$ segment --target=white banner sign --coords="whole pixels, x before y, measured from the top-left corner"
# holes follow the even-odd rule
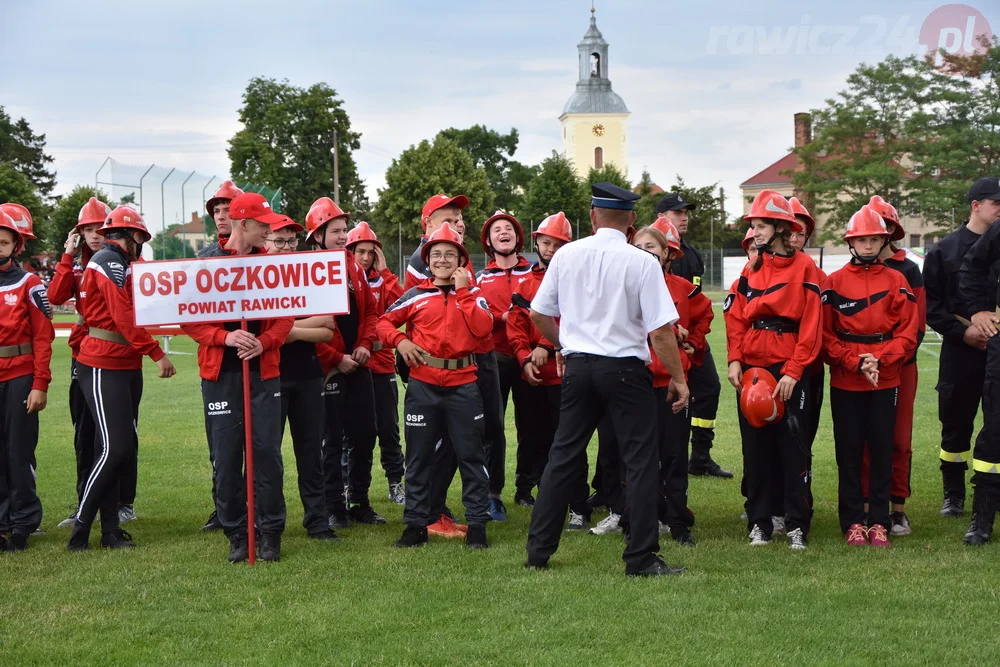
[[[141,326],[247,320],[348,313],[349,306],[345,250],[322,251],[138,262],[131,265],[136,325]]]

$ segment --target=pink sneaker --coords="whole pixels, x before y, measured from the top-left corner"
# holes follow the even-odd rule
[[[877,547],[887,547],[891,546],[888,537],[887,531],[885,527],[879,524],[876,524],[868,529],[868,533],[871,545]]]
[[[869,544],[867,536],[867,530],[861,523],[855,523],[850,526],[845,535],[847,544],[851,546],[864,546]]]

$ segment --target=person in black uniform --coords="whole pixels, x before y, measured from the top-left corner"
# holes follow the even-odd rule
[[[958,273],[966,253],[1000,215],[1000,185],[996,178],[985,178],[977,182],[969,192],[970,210],[968,221],[957,230],[947,235],[927,254],[923,268],[927,308],[927,323],[942,336],[942,342],[937,387],[941,436],[940,463],[944,496],[941,514],[945,516],[963,515],[966,495],[965,475],[970,457],[973,426],[982,396],[986,361],[986,345],[988,338],[979,327],[973,326],[959,314],[959,286]],[[998,277],[993,269],[989,283],[996,284]]]
[[[969,545],[982,545],[990,540],[995,514],[1000,504],[1000,338],[997,334],[997,326],[1000,322],[997,309],[998,302],[997,283],[988,281],[993,266],[1000,258],[1000,225],[993,223],[968,250],[959,271],[959,284],[960,314],[971,322],[987,340],[982,402],[983,425],[977,437],[973,452],[973,516],[963,541]],[[988,207],[994,206],[995,198],[1000,196],[1000,179],[990,177],[976,182],[970,192],[969,199],[975,201],[989,200]]]
[[[710,347],[706,345],[703,364],[691,368],[689,378],[691,393],[691,453],[688,472],[692,475],[705,475],[727,479],[732,478],[733,473],[724,469],[712,459],[710,452],[714,437],[714,427],[721,389],[720,381]],[[656,212],[669,220],[677,229],[681,236],[682,256],[673,262],[670,272],[687,280],[696,286],[700,286],[705,267],[701,253],[684,240],[688,227],[688,211],[695,210],[696,205],[683,200],[679,192],[665,194],[657,203]]]
[[[679,318],[657,262],[650,254],[628,244],[625,233],[635,220],[634,208],[638,195],[608,183],[593,184],[591,218],[595,234],[565,246],[554,256],[531,305],[530,317],[546,340],[557,342],[556,361],[563,378],[559,424],[541,480],[528,536],[526,568],[545,569],[558,546],[574,487],[586,477],[586,448],[601,419],[611,414],[625,471],[629,531],[624,556],[627,576],[652,576],[676,574],[682,570],[671,568],[658,557],[657,489],[659,484],[657,426],[649,417],[655,409],[647,338],[673,379],[670,393],[676,393],[675,412],[685,408],[689,395],[672,326]]]

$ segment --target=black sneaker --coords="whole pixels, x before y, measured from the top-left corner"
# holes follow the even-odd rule
[[[377,514],[370,505],[354,505],[348,511],[348,517],[356,523],[370,525],[377,525],[386,524],[387,520],[383,517]]]
[[[535,504],[535,498],[531,495],[530,491],[526,492],[518,492],[515,496],[515,503],[520,506],[532,508]]]
[[[941,516],[958,517],[964,515],[965,499],[966,498],[958,496],[946,496],[940,511]]]
[[[407,525],[400,539],[394,543],[394,547],[399,548],[407,548],[420,546],[428,542],[428,535],[426,527],[415,526]]]
[[[90,526],[81,524],[78,522],[74,524],[67,547],[68,551],[75,552],[89,549]]]
[[[680,545],[688,547],[696,547],[696,542],[690,531],[686,529],[682,530],[676,530],[671,529],[670,534],[672,539]]]
[[[0,552],[8,551],[9,546],[8,540],[4,534],[0,534]]]
[[[685,572],[687,568],[673,568],[657,557],[652,564],[642,569],[626,569],[626,576],[631,577],[646,577],[675,575]]]
[[[136,546],[131,535],[120,527],[111,531],[102,533],[101,540],[101,546],[105,548],[113,549],[132,548]]]
[[[258,547],[259,560],[269,562],[276,562],[280,561],[280,556],[281,534],[265,533],[261,535]]]
[[[28,535],[17,533],[12,533],[6,548],[8,551],[13,552],[25,551],[28,547]]]
[[[249,558],[249,554],[247,538],[246,534],[237,534],[229,537],[230,545],[230,552],[228,558],[229,563],[246,562]]]
[[[339,542],[341,538],[331,529],[330,529],[316,533],[312,533],[308,535],[309,538],[314,540],[327,541]]]
[[[478,550],[488,549],[487,535],[485,525],[479,524],[470,524],[466,536],[466,548]]]
[[[208,532],[221,530],[223,527],[221,522],[215,510],[213,510],[208,519],[200,530]]]

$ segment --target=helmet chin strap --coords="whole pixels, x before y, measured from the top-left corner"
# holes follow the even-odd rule
[[[865,257],[858,254],[853,245],[850,246],[850,252],[852,256],[852,262],[855,262],[860,265],[865,266],[870,266],[878,262],[881,253],[889,244],[888,237],[886,237],[877,253],[869,257]]]
[[[776,234],[772,234],[770,238],[763,244],[757,244],[755,240],[755,248],[757,249],[758,253],[771,252],[771,247],[775,238]]]
[[[495,248],[494,249],[491,243],[491,247],[493,250],[494,254],[499,255],[503,257],[508,257],[516,254],[516,248],[508,252],[504,252],[499,250]]]

